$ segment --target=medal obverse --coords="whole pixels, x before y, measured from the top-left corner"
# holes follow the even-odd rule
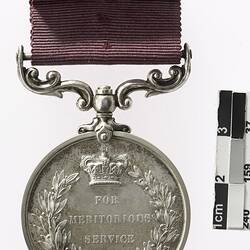
[[[104,146],[99,144],[94,133],[88,133],[69,140],[54,150],[41,162],[32,176],[26,190],[23,202],[23,227],[27,244],[30,249],[40,249],[45,250],[54,249],[58,250],[65,249],[72,250],[89,249],[93,250],[106,249],[114,250],[121,249],[149,250],[178,249],[183,249],[188,234],[190,213],[188,196],[183,182],[178,172],[169,159],[153,146],[141,139],[123,132],[115,132],[109,143]]]

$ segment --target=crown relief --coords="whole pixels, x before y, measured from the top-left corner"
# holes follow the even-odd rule
[[[90,180],[89,185],[108,184],[121,184],[120,180],[122,176],[128,167],[128,159],[126,154],[111,157],[107,151],[103,151],[99,156],[95,155],[87,156],[82,156],[80,166],[89,176]]]

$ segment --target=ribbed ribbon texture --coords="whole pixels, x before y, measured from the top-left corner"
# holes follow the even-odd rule
[[[181,56],[181,11],[180,0],[34,0],[30,1],[31,7],[31,16],[32,30],[31,34],[32,56],[32,65],[56,65],[79,64],[176,64],[180,62]]]

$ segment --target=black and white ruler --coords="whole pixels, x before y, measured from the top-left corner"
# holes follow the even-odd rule
[[[245,194],[244,213],[244,222],[243,224],[245,229],[249,230],[250,228],[250,93],[247,93],[246,96],[246,115],[245,134],[245,153],[244,160],[245,158],[244,165],[244,173],[243,171],[245,186]]]
[[[245,93],[234,93],[231,91],[220,91],[219,96],[218,121],[217,138],[216,170],[215,183],[215,200],[213,222],[214,229],[242,229],[246,228],[245,221],[249,222],[246,216],[250,217],[250,155],[249,158],[249,164],[246,163],[247,148],[248,148],[250,154],[250,122],[249,125],[249,146],[247,147],[247,137],[245,134],[248,130],[244,127],[249,123],[246,120],[246,109],[247,99]],[[249,112],[249,120],[250,118],[250,110]],[[245,179],[249,177],[249,181]]]

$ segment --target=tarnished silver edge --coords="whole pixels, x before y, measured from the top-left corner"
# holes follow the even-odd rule
[[[114,132],[113,139],[117,139],[121,138],[126,141],[126,140],[143,146],[153,154],[164,163],[169,166],[169,170],[172,175],[178,182],[176,182],[178,186],[184,201],[183,205],[184,207],[184,224],[183,233],[181,236],[181,240],[176,250],[183,250],[186,243],[190,227],[191,214],[190,201],[186,188],[182,178],[177,169],[174,165],[163,152],[158,149],[153,145],[145,140],[139,137],[123,132]],[[57,154],[62,150],[77,143],[81,140],[91,140],[97,137],[96,136],[95,132],[90,132],[74,137],[66,141],[58,146],[48,153],[38,165],[32,174],[27,184],[23,198],[22,205],[21,215],[22,223],[22,227],[24,235],[25,240],[29,250],[33,250],[36,248],[31,245],[30,235],[27,229],[28,228],[27,221],[27,215],[28,199],[30,195],[33,188],[34,183],[36,182],[37,178],[43,170],[43,168],[50,159]]]

